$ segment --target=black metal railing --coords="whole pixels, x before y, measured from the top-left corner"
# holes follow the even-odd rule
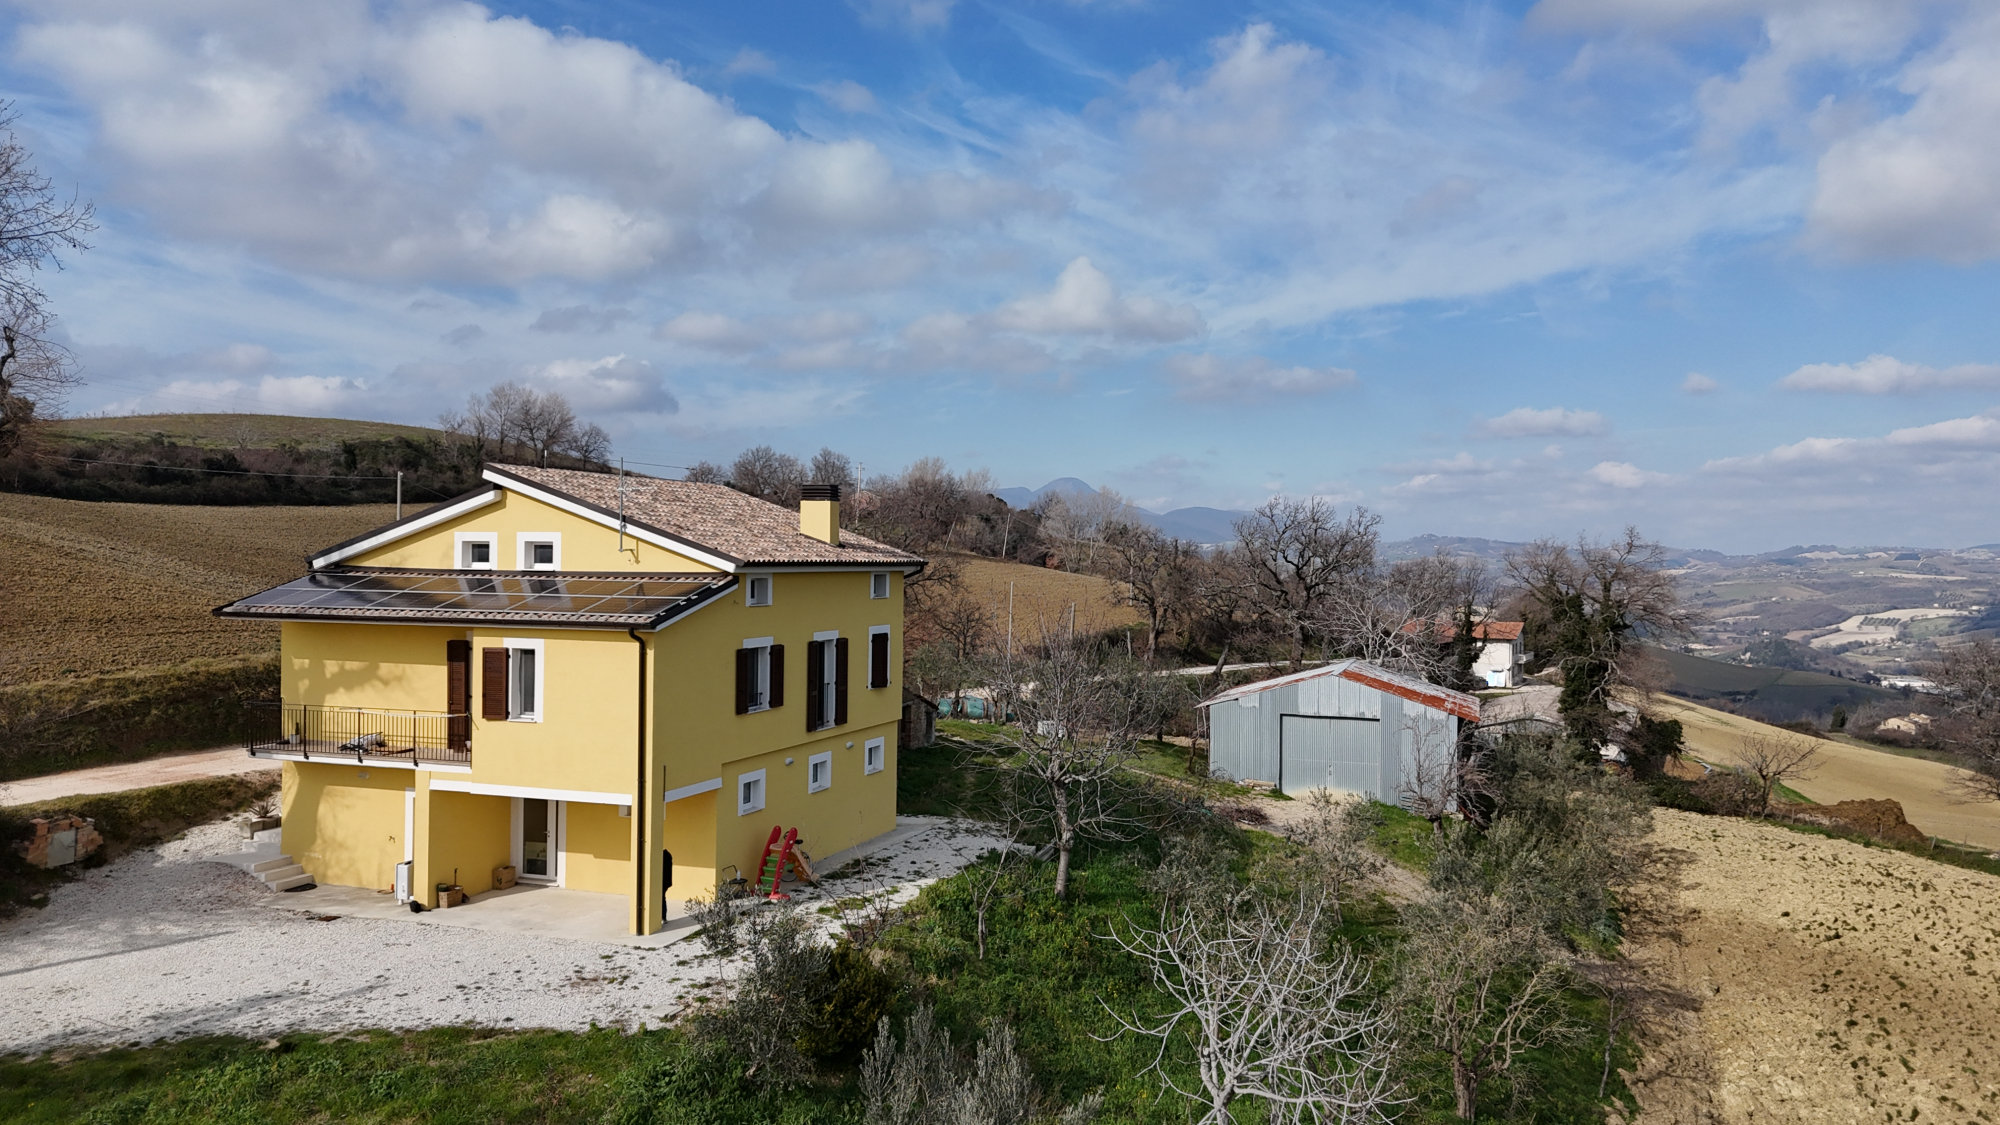
[[[331,707],[253,701],[244,705],[245,748],[252,754],[296,754],[308,760],[470,765],[470,715],[406,710]]]

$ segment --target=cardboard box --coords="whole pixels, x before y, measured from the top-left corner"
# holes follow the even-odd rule
[[[464,905],[466,896],[461,886],[454,885],[449,886],[440,886],[437,891],[437,909],[444,909]]]
[[[504,865],[494,868],[492,879],[495,889],[506,889],[516,886],[518,873],[516,868],[511,865]]]

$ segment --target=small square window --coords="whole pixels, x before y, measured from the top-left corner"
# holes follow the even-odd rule
[[[831,751],[813,755],[809,758],[807,774],[809,793],[815,793],[829,788],[831,783]]]
[[[767,606],[772,604],[772,579],[769,575],[750,576],[746,582],[746,604],[752,606]]]
[[[554,545],[550,543],[538,542],[529,544],[529,566],[534,567],[553,567],[555,559]]]
[[[486,539],[465,539],[460,542],[460,569],[490,569],[494,568],[493,543]]]
[[[759,770],[738,776],[738,816],[751,814],[763,810],[765,806],[765,770]]]
[[[885,599],[890,596],[891,588],[891,581],[890,574],[885,572],[871,574],[871,598],[878,599]]]
[[[864,773],[869,774],[880,772],[886,767],[886,746],[885,739],[877,738],[866,741],[864,749]]]

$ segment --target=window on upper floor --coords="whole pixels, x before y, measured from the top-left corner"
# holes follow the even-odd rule
[[[545,672],[544,645],[541,640],[507,638],[502,643],[504,647],[487,647],[482,652],[481,717],[490,721],[542,722],[545,704]]]
[[[807,688],[806,729],[811,732],[843,724],[848,721],[848,678],[849,642],[835,631],[816,633],[807,650]]]
[[[816,793],[831,787],[832,752],[823,752],[809,757],[807,771],[808,793]]]
[[[762,711],[782,706],[784,687],[784,646],[773,643],[771,637],[747,639],[736,652],[735,711],[740,714]]]
[[[891,575],[886,572],[877,572],[870,575],[870,597],[876,599],[885,599],[891,596]]]
[[[517,538],[517,570],[559,570],[561,563],[561,541],[559,533],[518,533]]]
[[[772,577],[768,575],[752,575],[745,580],[745,604],[749,606],[768,606],[772,604]]]
[[[869,629],[869,662],[867,686],[871,689],[881,689],[890,686],[892,669],[891,658],[890,630],[889,626],[874,626]]]
[[[496,533],[460,532],[454,534],[456,556],[456,565],[459,569],[478,570],[491,570],[497,567],[497,547],[498,537]]]

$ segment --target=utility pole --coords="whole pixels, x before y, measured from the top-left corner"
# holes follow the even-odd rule
[[[402,517],[402,495],[403,471],[400,470],[396,472],[396,498],[395,502],[396,506],[396,517],[399,521]]]

